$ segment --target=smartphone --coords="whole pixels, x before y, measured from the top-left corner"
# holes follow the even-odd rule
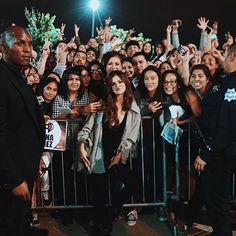
[[[178,49],[177,47],[177,52],[182,56],[183,56],[187,53],[187,49],[182,45],[179,45]]]

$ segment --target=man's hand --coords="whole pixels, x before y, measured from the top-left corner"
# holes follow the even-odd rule
[[[28,184],[24,181],[24,182],[17,186],[18,187],[13,188],[12,193],[17,196],[23,199],[24,201],[31,200],[31,196],[28,188]]]
[[[198,155],[195,160],[194,165],[195,169],[199,171],[203,171],[207,163],[201,159],[202,158]]]

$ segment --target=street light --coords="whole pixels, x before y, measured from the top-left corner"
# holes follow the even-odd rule
[[[99,1],[97,0],[91,0],[90,5],[91,8],[93,12],[92,17],[92,30],[91,37],[94,37],[95,21],[95,13],[99,7]]]

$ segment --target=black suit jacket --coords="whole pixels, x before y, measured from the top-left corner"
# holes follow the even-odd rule
[[[38,172],[39,163],[43,149],[45,136],[44,121],[39,109],[38,103],[34,94],[30,86],[26,82],[19,71],[2,60],[0,62],[0,188],[12,189],[25,181],[31,186]]]

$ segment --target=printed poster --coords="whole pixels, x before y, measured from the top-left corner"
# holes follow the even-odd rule
[[[66,147],[66,142],[67,130],[68,122],[64,120],[48,120],[46,123],[45,145],[44,149],[51,150],[64,151]]]

